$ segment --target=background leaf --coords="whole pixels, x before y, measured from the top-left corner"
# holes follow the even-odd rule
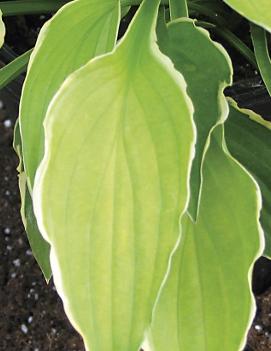
[[[259,25],[267,30],[271,32],[271,17],[270,4],[270,0],[224,0],[225,4],[226,3],[243,16],[247,18],[251,21]]]
[[[211,143],[206,155],[206,159],[203,168],[203,186],[198,221],[194,224],[187,215],[182,222],[182,237],[180,245],[174,255],[170,273],[157,304],[151,331],[151,338],[155,351],[200,351],[204,350],[213,351],[239,351],[244,347],[246,332],[255,312],[255,304],[252,297],[251,288],[251,271],[254,261],[260,254],[262,247],[261,229],[258,222],[260,206],[256,184],[248,174],[230,157],[225,148],[221,148],[221,134],[222,128],[218,127],[212,135]]]
[[[50,21],[45,24],[40,33],[36,46],[32,55],[23,89],[20,108],[20,126],[22,137],[23,153],[24,165],[30,191],[31,193],[37,167],[42,159],[44,146],[43,122],[48,105],[56,92],[68,75],[86,63],[91,59],[96,56],[112,50],[115,43],[118,28],[120,12],[118,1],[114,0],[76,0],[62,7],[58,12]]]
[[[262,119],[263,118],[250,110],[244,109],[240,109],[232,99],[229,99],[230,112],[229,117],[225,125],[225,135],[228,147],[233,156],[253,175],[260,187],[263,199],[263,206],[260,219],[265,233],[266,244],[265,247],[265,255],[271,258],[271,181],[270,177],[271,171],[271,162],[270,158],[271,152],[271,123]]]
[[[228,55],[221,45],[212,41],[207,31],[201,28],[195,26],[194,20],[186,19],[181,19],[170,23],[167,27],[163,27],[163,23],[159,22],[158,35],[158,41],[160,49],[169,56],[177,70],[183,74],[188,86],[187,91],[193,102],[195,111],[194,118],[197,129],[197,136],[196,153],[192,168],[191,183],[191,197],[190,201],[189,212],[195,220],[196,219],[200,197],[201,181],[201,169],[205,152],[208,146],[210,132],[216,125],[223,122],[227,116],[228,112],[228,108],[226,100],[223,93],[224,88],[231,84],[232,74],[232,68],[230,59]]]
[[[21,74],[26,71],[27,65],[29,61],[30,53],[31,55],[32,50],[29,50],[15,59],[11,62],[0,69],[0,89],[4,88],[7,85],[13,80]]]
[[[271,96],[271,62],[267,40],[267,34],[265,30],[260,27],[256,25],[251,24],[251,35],[254,48],[255,55],[260,72],[263,80],[268,91],[270,96]]]
[[[158,51],[154,38],[155,24],[159,1],[147,0],[143,4],[129,28],[127,34],[114,52],[92,61],[72,75],[61,88],[50,107],[45,121],[46,139],[46,152],[35,181],[34,194],[35,211],[42,233],[52,246],[51,257],[53,274],[57,289],[64,302],[65,309],[70,319],[83,336],[87,349],[95,351],[137,351],[143,339],[144,333],[150,322],[154,303],[168,267],[169,257],[179,237],[179,218],[186,208],[188,200],[188,182],[193,153],[195,132],[192,117],[192,105],[185,92],[185,84],[180,74],[174,70],[172,63]]]
[[[48,243],[44,240],[39,231],[34,213],[33,208],[32,198],[28,190],[26,179],[26,175],[23,169],[23,164],[21,150],[21,140],[19,128],[18,121],[16,122],[14,133],[14,139],[13,146],[19,158],[19,164],[17,169],[19,173],[18,177],[19,179],[19,186],[21,198],[21,215],[25,230],[34,256],[42,271],[47,282],[51,279],[51,270],[50,266],[49,255],[50,247]]]

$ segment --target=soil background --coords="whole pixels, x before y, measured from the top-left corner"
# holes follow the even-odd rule
[[[31,252],[20,216],[20,199],[19,195],[16,168],[18,164],[18,159],[12,147],[14,126],[18,113],[18,104],[23,77],[0,92],[0,351],[85,351],[80,337],[71,326],[65,315],[61,301],[58,297],[52,281],[47,285],[37,264]],[[262,257],[256,264],[253,279],[253,290],[256,296],[257,308],[257,314],[248,335],[247,345],[244,351],[266,351],[271,350],[271,262]],[[8,32],[7,41],[10,49],[3,54],[3,59],[11,58],[15,49],[20,53],[33,46],[40,27],[47,18],[46,16],[32,16],[22,17],[10,18],[7,22]],[[253,71],[244,81],[240,80],[228,93],[236,98],[243,107],[252,107],[268,118],[271,110],[270,98],[266,92],[259,77],[249,66],[245,67],[241,64],[241,72]],[[123,28],[128,25],[124,21]],[[190,337],[193,338],[193,330]]]

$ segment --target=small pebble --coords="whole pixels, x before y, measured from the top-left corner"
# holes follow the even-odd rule
[[[16,278],[16,273],[14,272],[12,273],[11,274],[11,278],[14,278],[12,279]]]
[[[7,245],[6,249],[9,251],[11,251],[12,250],[12,246],[8,245]]]
[[[20,264],[20,259],[15,259],[13,262],[14,266],[16,267],[20,267],[21,263]]]
[[[262,332],[262,326],[260,325],[255,325],[254,329],[255,327],[255,331],[256,330],[260,332],[261,330]]]
[[[32,256],[32,251],[28,249],[26,252],[26,255],[31,256]]]
[[[21,327],[21,331],[25,334],[29,333],[28,332],[28,327],[24,324],[22,324]]]
[[[12,124],[11,120],[8,119],[3,122],[5,128],[9,128],[13,125]]]
[[[8,190],[6,190],[5,193],[6,196],[10,196],[11,194],[12,193]]]
[[[10,235],[11,231],[12,230],[8,227],[4,229],[4,234],[6,235]]]
[[[37,301],[39,297],[40,296],[36,293],[34,296],[34,299]]]
[[[28,323],[31,324],[33,320],[33,316],[29,316],[28,319]]]

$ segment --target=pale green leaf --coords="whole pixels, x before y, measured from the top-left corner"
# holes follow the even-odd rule
[[[195,129],[192,119],[192,105],[186,93],[183,77],[173,68],[171,61],[160,53],[154,40],[155,24],[159,1],[147,0],[142,5],[124,38],[113,53],[94,60],[73,74],[61,88],[50,107],[45,122],[46,141],[45,155],[37,174],[34,189],[34,207],[42,233],[52,246],[51,263],[57,289],[64,302],[65,309],[70,319],[83,336],[87,349],[94,351],[137,351],[143,339],[145,329],[150,323],[153,306],[168,266],[169,257],[179,237],[179,218],[187,207],[189,191],[189,176],[194,148]]]
[[[269,31],[271,31],[271,5],[270,0],[223,0],[236,11],[251,21],[259,25]]]
[[[0,8],[0,48],[1,48],[4,42],[5,32],[5,26],[3,21],[2,20],[2,12]]]
[[[254,261],[260,255],[263,246],[262,233],[259,224],[260,199],[257,185],[244,169],[235,161],[231,158],[226,149],[221,147],[222,127],[217,127],[211,138],[211,143],[206,155],[206,159],[203,168],[203,179],[202,196],[199,212],[198,221],[194,224],[188,216],[184,217],[182,223],[182,236],[180,244],[173,258],[170,272],[155,309],[150,338],[154,351],[241,351],[244,346],[246,333],[251,322],[255,311],[255,303],[252,297],[251,288],[251,272]]]
[[[112,50],[115,43],[119,20],[119,4],[117,0],[76,0],[61,8],[57,14],[48,22],[45,25],[41,31],[35,48],[31,58],[26,79],[23,89],[20,108],[20,127],[22,136],[24,164],[30,190],[32,190],[36,170],[42,158],[44,150],[44,138],[42,126],[46,111],[52,98],[67,76],[94,57],[98,55]]]
[[[44,240],[39,231],[36,220],[33,210],[33,205],[31,196],[29,192],[26,180],[26,176],[23,168],[23,164],[21,150],[21,140],[19,128],[18,121],[16,122],[14,133],[14,139],[13,146],[18,156],[19,160],[19,164],[17,168],[19,175],[18,174],[19,182],[19,187],[21,198],[21,215],[25,230],[34,256],[42,271],[47,282],[50,280],[51,275],[51,271],[49,258],[49,254],[50,248],[48,243]]]
[[[191,179],[191,195],[189,211],[193,218],[196,218],[200,198],[201,178],[201,169],[205,152],[208,146],[210,132],[216,125],[223,122],[227,116],[228,112],[228,105],[222,90],[231,83],[232,73],[232,68],[230,60],[226,52],[221,45],[212,41],[209,36],[208,32],[202,28],[196,27],[194,21],[187,19],[182,19],[171,22],[165,29],[160,22],[158,30],[158,40],[159,46],[163,52],[169,56],[173,62],[176,69],[182,73],[188,85],[187,91],[192,99],[195,110],[194,117],[197,129],[197,134],[196,155],[193,163]]]
[[[254,48],[255,55],[260,72],[263,80],[268,91],[271,97],[271,62],[268,45],[267,38],[267,34],[265,30],[260,27],[256,25],[251,24],[251,35]]]
[[[251,110],[243,109],[238,108],[237,104],[233,100],[229,100],[230,110],[229,117],[225,125],[225,135],[228,147],[233,156],[253,175],[260,187],[263,199],[263,206],[260,219],[265,233],[266,245],[264,254],[271,258],[271,176],[271,161],[270,157],[271,153],[271,123],[263,119]]]

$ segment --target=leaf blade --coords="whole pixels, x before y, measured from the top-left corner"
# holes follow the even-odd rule
[[[271,258],[271,222],[270,218],[271,208],[271,185],[269,177],[271,169],[270,159],[271,143],[271,123],[265,120],[260,116],[250,110],[239,108],[236,102],[232,99],[228,99],[230,108],[229,118],[225,124],[225,135],[228,147],[233,156],[253,175],[260,187],[263,199],[263,206],[260,219],[265,233],[266,244],[264,253],[267,257]]]
[[[160,54],[154,42],[154,26],[159,2],[146,0],[143,4],[123,40],[114,52],[93,61],[78,71],[63,85],[48,112],[45,125],[47,142],[45,157],[39,169],[34,188],[34,203],[40,229],[52,246],[52,267],[58,291],[64,300],[64,304],[70,319],[84,337],[87,349],[97,350],[137,350],[142,342],[144,332],[150,322],[152,308],[167,269],[169,256],[179,236],[179,217],[187,206],[188,194],[188,180],[193,152],[195,133],[193,124],[191,103],[186,94],[183,78],[174,70],[170,61]],[[80,115],[85,117],[78,124],[73,118],[75,111],[75,100],[81,106]],[[70,139],[84,141],[77,150],[70,146]],[[52,196],[54,205],[49,208],[47,204]],[[73,239],[76,231],[80,241]],[[66,174],[57,173],[64,168]],[[60,161],[63,167],[55,167]],[[82,304],[88,312],[82,311]],[[138,38],[143,38],[138,46]],[[73,286],[81,287],[74,291]],[[64,201],[61,194],[66,194]],[[57,229],[53,222],[58,222]]]
[[[256,24],[264,28],[270,32],[271,30],[271,21],[270,4],[269,0],[259,0],[255,1],[255,0],[250,1],[242,0],[225,0],[223,1],[227,4],[240,14]]]
[[[191,178],[190,184],[191,188],[191,195],[189,208],[189,212],[193,219],[196,219],[200,200],[201,186],[201,175],[204,158],[209,143],[210,133],[215,126],[224,122],[228,113],[228,108],[226,99],[223,93],[224,88],[232,83],[232,68],[230,59],[224,49],[218,44],[212,41],[207,31],[201,28],[196,27],[195,22],[189,19],[180,19],[170,23],[165,29],[162,22],[158,30],[158,41],[160,49],[171,58],[176,69],[183,74],[188,86],[188,93],[192,100],[195,108],[194,118],[197,129],[197,137],[196,154],[193,162]]]
[[[22,150],[21,141],[18,120],[17,120],[14,131],[14,136],[13,147],[19,159],[19,164],[17,168],[18,173],[18,180],[21,199],[21,207],[20,211],[22,220],[33,255],[41,269],[45,278],[47,282],[50,280],[52,272],[51,271],[49,256],[50,249],[49,245],[43,238],[39,231],[33,209],[32,199],[27,186],[26,175],[23,168],[23,162],[21,148]]]
[[[28,180],[29,188],[32,193],[35,173],[43,155],[44,143],[43,129],[42,125],[48,105],[56,92],[68,75],[97,55],[102,54],[113,49],[115,43],[120,13],[119,2],[112,0],[108,0],[101,2],[97,0],[78,0],[64,5],[51,20],[46,23],[40,33],[35,49],[31,56],[27,74],[22,93],[19,121],[22,138],[24,165]]]
[[[204,176],[201,205],[197,222],[193,223],[187,215],[182,222],[183,234],[180,245],[173,257],[171,272],[158,301],[154,315],[154,320],[151,331],[150,341],[156,351],[164,350],[165,346],[174,351],[186,350],[200,351],[204,350],[213,351],[217,350],[234,351],[241,350],[244,345],[246,332],[255,312],[255,303],[252,298],[251,287],[251,270],[253,264],[262,251],[263,243],[259,221],[260,201],[256,184],[244,169],[230,157],[226,149],[221,149],[221,127],[217,127],[212,135],[212,140],[206,156],[204,167]],[[246,205],[241,204],[244,198],[248,199]],[[193,329],[193,340],[190,336]],[[213,137],[216,133],[216,141]]]
[[[5,27],[4,23],[2,19],[2,12],[0,7],[0,49],[4,43],[5,31]]]

